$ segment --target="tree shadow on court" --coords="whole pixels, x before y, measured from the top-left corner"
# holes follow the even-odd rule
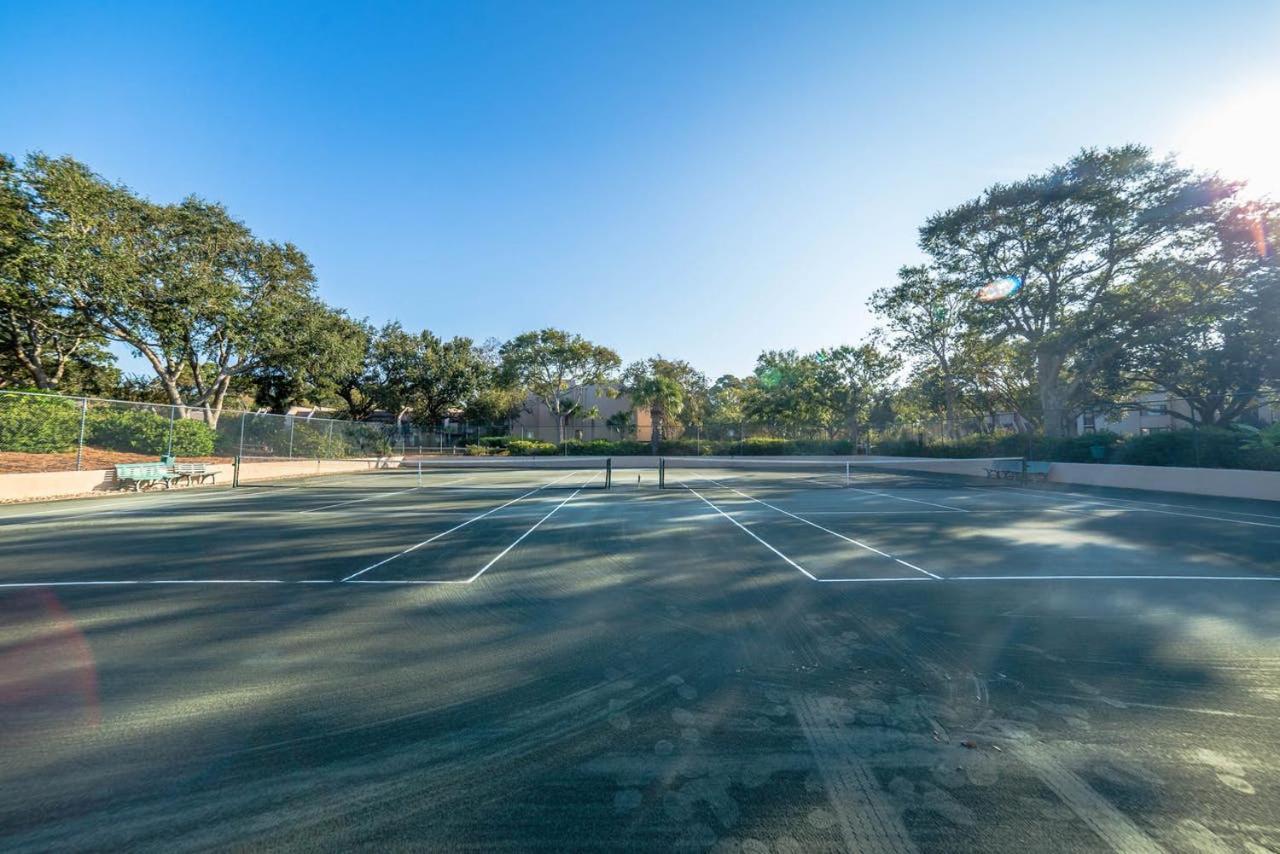
[[[1153,835],[1164,816],[1205,818],[1207,800],[1224,823],[1258,819],[1214,778],[1223,768],[1175,775],[1151,753],[1204,750],[1230,758],[1259,731],[1275,735],[1275,724],[1177,708],[1248,714],[1269,708],[1239,667],[1267,656],[1277,634],[1276,593],[1240,585],[1179,582],[816,584],[709,508],[664,497],[624,505],[603,500],[560,512],[470,587],[332,587],[70,589],[55,594],[91,650],[104,714],[96,726],[11,730],[0,820],[13,846],[216,842],[221,845],[394,841],[558,847],[598,844],[701,848],[745,838],[817,848],[841,847],[839,812],[823,773],[857,762],[921,848],[997,850],[1046,825],[1057,844],[1097,845],[1087,822],[1041,778],[1077,780]],[[875,532],[887,552],[928,541],[934,553],[963,548],[973,565],[1002,568],[1031,551],[1043,571],[1080,564],[1082,552],[1159,553],[1168,531],[1085,515],[1055,514],[1060,540],[920,523]],[[273,519],[242,518],[224,559],[255,560],[265,578],[297,571],[300,555]],[[143,560],[194,548],[189,530],[157,529],[112,531],[84,543],[105,553],[129,542]],[[422,519],[383,519],[369,532],[344,532],[332,542],[364,558],[371,541],[411,543],[421,539]],[[773,544],[785,554],[820,552],[831,535],[801,526]],[[42,631],[34,622],[6,624],[6,644]],[[1249,546],[1228,536],[1214,545],[1228,553]],[[1275,785],[1253,769],[1252,785]]]

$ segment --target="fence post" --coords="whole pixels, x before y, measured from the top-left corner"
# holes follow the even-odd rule
[[[242,415],[240,428],[239,445],[237,459],[238,459],[243,457],[244,445],[245,421],[247,416],[247,411],[242,411]]]
[[[173,455],[173,449],[174,431],[176,412],[176,407],[172,405],[170,407],[171,411],[167,446],[167,456],[172,457]]]
[[[296,419],[290,416],[289,427],[288,459],[292,459],[293,451],[294,431]]]
[[[76,471],[80,471],[82,468],[86,423],[88,398],[82,398],[79,431],[79,437],[77,447]]]

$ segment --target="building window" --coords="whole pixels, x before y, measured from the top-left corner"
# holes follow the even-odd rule
[[[1083,415],[1083,432],[1088,433],[1092,433],[1096,432],[1095,414],[1090,412]]]

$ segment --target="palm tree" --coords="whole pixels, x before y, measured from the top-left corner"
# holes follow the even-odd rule
[[[649,408],[651,420],[651,435],[650,439],[651,453],[657,455],[660,440],[663,436],[669,419],[679,415],[684,406],[684,390],[674,378],[658,373],[651,373],[646,375],[635,377],[633,383],[624,389],[635,405]]]
[[[597,407],[593,406],[589,408],[585,407],[581,401],[566,397],[557,401],[557,407],[554,413],[560,421],[560,436],[565,437],[561,441],[568,437],[570,424],[574,418],[587,419],[593,419],[599,417],[599,411]]]
[[[631,417],[631,413],[624,410],[611,415],[605,422],[607,428],[617,431],[620,441],[628,435],[634,431],[635,427]]]

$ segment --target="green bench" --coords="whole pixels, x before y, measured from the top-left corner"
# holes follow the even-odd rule
[[[992,461],[991,465],[985,468],[987,477],[1005,478],[1007,477],[1020,478],[1023,471],[1023,462],[1019,459],[997,459]]]
[[[1025,481],[1037,476],[1041,480],[1046,480],[1052,464],[1047,461],[1026,461],[1019,459],[996,459],[985,469],[987,477],[1010,478]]]
[[[1051,463],[1047,461],[1027,461],[1024,465],[1024,475],[1028,478],[1034,476],[1038,476],[1040,480],[1046,480],[1050,471]]]
[[[168,465],[162,462],[153,463],[138,463],[118,464],[114,465],[116,481],[124,488],[130,487],[136,492],[154,485],[161,484],[166,488],[170,487],[173,481],[178,480],[181,476],[173,471]]]

